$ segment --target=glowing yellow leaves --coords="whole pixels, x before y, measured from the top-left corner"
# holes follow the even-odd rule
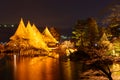
[[[29,21],[28,22],[26,28],[23,21],[23,20],[22,18],[15,33],[15,34],[9,39],[13,41],[13,43],[17,41],[19,41],[17,42],[25,45],[29,45],[29,47],[33,47],[39,49],[43,49],[48,51],[49,49],[47,45],[44,40],[47,40],[42,38],[46,38],[44,37],[43,36],[33,23],[32,27]],[[25,41],[26,43],[26,40],[28,44],[24,44]]]
[[[47,43],[51,42],[58,43],[58,41],[54,38],[50,32],[47,27],[46,27],[44,31],[43,32],[44,41]]]

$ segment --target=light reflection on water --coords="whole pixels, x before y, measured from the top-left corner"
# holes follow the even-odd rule
[[[7,60],[5,64],[0,65],[0,80],[81,80],[80,77],[80,73],[81,75],[83,71],[86,70],[84,64],[79,64],[79,62],[73,62],[69,60],[65,61],[60,61],[59,59],[55,59],[50,57],[45,56],[37,57],[19,57],[15,55],[13,55],[12,58],[8,58],[5,60]],[[120,64],[114,64],[111,66],[111,70],[115,72],[112,73],[112,76],[114,80],[120,80]]]
[[[20,58],[19,62],[18,60],[17,63],[17,67],[15,73],[16,71],[16,79],[14,80],[74,80],[78,79],[78,69],[76,67],[80,65],[74,65],[78,63],[71,62],[70,60],[69,60],[65,62],[59,61],[59,59],[56,59],[48,57],[34,57],[32,58]]]
[[[16,79],[16,74],[17,62],[16,63],[17,59],[16,61],[16,55],[13,55],[14,59],[14,64],[13,62],[14,66],[14,79]]]
[[[24,58],[19,61],[17,65],[16,78],[16,80],[59,80],[59,75],[58,77],[59,73],[59,66],[58,68],[59,63],[58,60],[52,58],[46,57],[42,58],[44,57],[36,57],[32,58]]]
[[[79,76],[79,72],[82,71],[81,64],[79,64],[76,62],[72,62],[69,60],[65,61],[61,61],[58,59],[53,58],[45,56],[35,57],[21,57],[14,55],[12,56],[8,56],[10,57],[5,58],[5,63],[1,65],[0,66],[1,67],[0,70],[0,80],[77,80]]]

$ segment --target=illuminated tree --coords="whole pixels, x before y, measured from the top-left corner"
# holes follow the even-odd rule
[[[87,27],[86,20],[77,20],[77,21],[72,32],[73,36],[72,37],[76,43],[76,47],[77,46],[81,47],[88,46],[87,37],[86,39],[87,35]]]
[[[92,46],[97,42],[99,35],[98,30],[98,26],[96,20],[93,18],[89,18],[86,20],[78,20],[76,24],[75,25],[73,32],[72,31],[73,35],[72,37],[75,41],[77,46],[83,46],[81,47],[88,46],[92,45]]]

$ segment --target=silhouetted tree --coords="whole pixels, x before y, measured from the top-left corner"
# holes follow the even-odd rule
[[[106,16],[106,17],[103,18],[102,23],[110,27],[112,27],[116,26],[120,24],[119,21],[120,23],[120,5],[116,5],[108,9],[108,13],[109,12]]]
[[[93,18],[88,18],[87,21],[88,30],[87,33],[88,31],[87,35],[88,33],[88,38],[90,42],[90,45],[93,45],[98,41],[99,37],[98,26],[96,20]]]
[[[54,38],[59,41],[60,37],[60,34],[59,33],[55,27],[50,27],[50,29],[49,29]]]
[[[101,53],[102,51],[93,50],[93,55],[95,56],[91,56],[91,62],[92,60],[91,65],[93,69],[96,69],[101,70],[106,76],[109,80],[113,80],[111,74],[112,74],[110,70],[110,69],[109,65],[113,62],[111,60],[107,59],[104,58],[102,54],[101,56]]]
[[[120,34],[120,30],[117,29],[120,28],[120,5],[116,5],[112,7],[107,11],[110,12],[106,15],[105,19],[104,17],[102,21],[103,25],[107,26],[110,30],[109,34],[111,32],[112,35],[115,36],[119,36]]]

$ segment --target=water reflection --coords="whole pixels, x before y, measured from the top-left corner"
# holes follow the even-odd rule
[[[71,72],[71,63],[70,60],[68,59],[67,63],[64,63],[64,65],[62,65],[63,68],[65,68],[63,71],[63,75],[65,75],[65,77],[64,80],[67,80],[68,79],[68,80],[72,80],[72,76],[71,76],[72,75],[72,72]],[[65,68],[66,67],[66,68]]]
[[[35,57],[33,58],[26,58],[20,59],[20,60],[17,65],[18,65],[17,67],[17,71],[16,76],[17,74],[17,80],[59,80],[59,75],[58,77],[59,73],[59,71],[58,62],[59,64],[58,60],[52,58],[46,57]]]
[[[6,61],[4,65],[1,65],[0,76],[0,80],[76,80],[80,77],[77,76],[79,76],[79,72],[83,70],[81,68],[80,66],[82,65],[77,62],[71,62],[70,60],[64,61],[60,61],[59,59],[55,59],[50,57],[45,56],[37,57],[20,57],[16,55],[12,55],[14,56],[10,56],[7,58],[5,58]]]
[[[62,67],[59,67],[63,69],[61,69],[62,71],[62,76],[63,76],[61,80],[78,80],[80,76],[79,77],[80,71],[82,71],[83,68],[80,66],[84,64],[80,64],[79,62],[73,62],[68,59],[66,62],[59,62],[61,63],[60,66]]]
[[[83,62],[82,64],[79,62],[73,62],[68,59],[67,61],[62,61],[58,59],[56,59],[49,57],[45,56],[37,57],[20,57],[16,55],[12,55],[14,56],[9,57],[11,56],[5,58],[5,62],[4,64],[0,64],[0,80],[81,80],[80,77],[81,73],[82,75],[85,70],[86,70],[86,67]],[[113,71],[112,76],[114,80],[120,80],[120,65],[118,64],[113,64],[111,67],[112,73]]]
[[[17,66],[16,59],[16,55],[13,55],[14,59],[14,79],[16,79],[16,70]]]

